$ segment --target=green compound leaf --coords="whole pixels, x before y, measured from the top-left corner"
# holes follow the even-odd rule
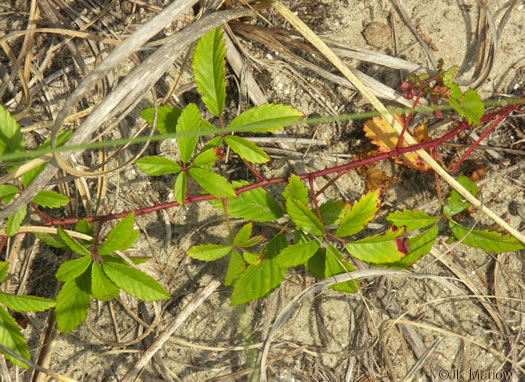
[[[462,243],[475,248],[479,248],[489,252],[493,252],[498,253],[518,251],[524,249],[525,245],[523,244],[513,237],[509,235],[502,235],[496,232],[492,232],[485,230],[473,230],[469,233],[470,229],[462,226],[450,220],[449,226],[455,238],[462,241]]]
[[[203,35],[197,43],[193,53],[192,68],[194,75],[194,80],[197,86],[197,90],[203,95],[202,100],[210,112],[217,117],[223,113],[226,93],[225,90],[225,44],[222,35],[222,29],[219,27]]]
[[[450,85],[453,85],[458,71],[459,70],[459,66],[455,65],[457,66],[453,66],[447,70],[443,72],[443,84],[448,87],[450,87]],[[457,98],[459,97],[454,97]]]
[[[5,347],[21,357],[30,360],[30,356],[29,349],[20,328],[16,322],[5,309],[0,307],[0,343]],[[6,358],[14,364],[27,369],[30,367],[13,357],[5,353],[0,351]]]
[[[228,286],[233,284],[234,281],[238,279],[240,275],[244,272],[246,267],[243,258],[240,253],[233,249],[230,259],[227,272],[225,278],[224,285]]]
[[[6,262],[0,262],[0,282],[2,282],[6,276],[7,275],[8,267],[8,263]]]
[[[298,176],[292,174],[290,177],[289,182],[282,194],[285,200],[292,198],[302,202],[303,204],[307,205],[309,201],[308,196],[308,191],[303,182]]]
[[[40,173],[47,165],[49,163],[44,163],[32,169],[25,173],[23,177],[23,183],[24,187],[27,187]],[[56,148],[64,145],[66,141],[70,138],[72,134],[72,130],[66,130],[68,131],[63,131],[58,134],[56,142]],[[50,138],[47,138],[43,143],[38,146],[38,149],[45,149],[50,147]]]
[[[474,89],[470,89],[463,94],[463,98],[460,100],[452,98],[446,98],[445,100],[462,116],[466,118],[468,123],[473,126],[479,125],[480,120],[484,113],[484,106],[478,93]]]
[[[131,247],[139,237],[140,233],[138,230],[133,229],[134,223],[134,212],[131,212],[124,218],[111,230],[104,243],[99,249],[98,254],[103,255],[109,254],[118,250],[122,251]]]
[[[9,203],[19,191],[18,188],[10,185],[0,185],[0,200],[5,203]]]
[[[155,128],[158,131],[162,134],[169,133],[176,133],[176,128],[177,122],[182,112],[182,110],[174,106],[166,105],[161,105],[157,107],[157,118]],[[145,109],[140,112],[141,116],[146,120],[148,124],[153,125],[155,111],[153,107]]]
[[[399,228],[405,227],[406,231],[408,232],[412,231],[429,226],[429,225],[437,223],[440,219],[439,217],[433,217],[423,212],[416,210],[406,210],[401,211],[397,211],[388,215],[386,219],[390,224],[394,225]]]
[[[18,232],[21,225],[26,215],[27,211],[27,206],[23,206],[22,208],[8,218],[7,226],[6,228],[6,232],[7,236],[13,236]]]
[[[252,223],[248,223],[242,227],[236,235],[234,239],[234,245],[238,247],[245,248],[251,247],[258,244],[264,239],[261,235],[250,237],[252,233],[253,225]]]
[[[265,190],[261,188],[257,188],[240,194],[237,198],[227,199],[227,209],[230,216],[261,222],[274,221],[283,216],[283,210],[277,201]],[[210,202],[214,207],[224,211],[222,201],[218,200],[211,200]],[[234,182],[235,187],[237,182]]]
[[[201,152],[197,156],[194,160],[193,163],[195,166],[199,166],[214,165],[216,161],[221,159],[222,155],[218,154],[222,151],[222,149],[215,147],[216,148],[211,148]]]
[[[123,290],[129,294],[143,301],[152,301],[168,299],[171,297],[169,293],[165,291],[160,284],[151,277],[140,271],[128,265],[116,263],[106,262],[102,267],[104,272],[109,278],[114,283]]]
[[[362,261],[375,264],[380,263],[390,263],[399,261],[403,257],[405,256],[405,253],[399,251],[396,239],[404,233],[404,229],[399,229],[395,231],[391,228],[390,228],[384,233],[372,236],[359,240],[347,243],[346,248],[352,256]]]
[[[270,293],[274,289],[279,286],[284,278],[286,272],[286,268],[281,268],[273,259],[264,259],[260,264],[254,265],[250,265],[246,271],[235,281],[232,294],[231,305],[238,305],[264,297]]]
[[[196,180],[199,185],[205,190],[209,193],[217,197],[236,197],[235,191],[232,185],[223,177],[219,175],[204,169],[196,167],[191,167],[189,170],[189,175]]]
[[[340,274],[350,272],[355,270],[355,268],[351,262],[344,260],[344,256],[334,247],[332,245],[328,245],[326,250],[325,267],[325,271],[324,278],[326,278]],[[359,280],[352,280],[345,282],[336,284],[330,287],[332,289],[337,291],[351,293],[355,293],[358,289],[359,285]]]
[[[260,148],[252,142],[237,136],[229,135],[224,138],[226,144],[236,153],[243,159],[251,163],[265,163],[271,160],[266,153]]]
[[[6,306],[7,308],[17,312],[39,312],[47,310],[55,306],[55,301],[39,297],[26,295],[12,295],[0,292],[0,303]]]
[[[470,206],[470,203],[463,198],[456,190],[452,190],[450,194],[449,198],[443,210],[443,214],[450,217],[460,213]],[[478,195],[477,194],[477,187],[476,183],[469,178],[465,176],[459,176],[457,180],[466,190],[474,196]]]
[[[345,206],[343,218],[341,220],[335,235],[339,237],[343,237],[353,235],[361,231],[376,215],[380,207],[381,200],[380,199],[380,190],[377,189],[362,196],[360,200],[353,204],[351,207]]]
[[[342,200],[328,200],[328,201],[319,206],[320,213],[324,224],[328,226],[333,225],[339,224],[341,219],[344,207],[344,204]]]
[[[0,155],[5,154],[9,154],[24,151],[24,142],[22,134],[20,131],[20,128],[16,120],[5,108],[0,105]]]
[[[174,192],[173,190],[174,199],[181,205],[183,205],[186,198],[187,177],[185,172],[181,172],[177,177],[177,178],[174,184]]]
[[[236,128],[235,131],[240,132],[270,132],[280,130],[285,126],[290,125],[294,122],[303,117],[303,113],[297,110],[292,107],[278,104],[264,104],[248,110],[242,113],[229,123],[229,127]]]
[[[69,248],[71,250],[78,254],[90,257],[91,254],[86,248],[71,237],[61,228],[63,227],[58,226],[58,232],[60,237]]]
[[[147,157],[141,158],[136,161],[137,167],[141,170],[147,174],[151,176],[155,176],[174,173],[178,173],[182,168],[179,164],[173,161],[166,158],[155,156],[149,156]]]
[[[106,301],[114,299],[119,296],[119,289],[106,275],[103,270],[101,265],[96,262],[93,262],[91,273],[91,289],[93,296],[97,299],[102,301]]]
[[[213,244],[206,245],[196,246],[187,251],[187,254],[191,257],[198,260],[207,261],[213,261],[221,258],[227,255],[232,250],[232,246],[224,246]]]
[[[319,248],[319,243],[314,240],[309,241],[309,242],[290,245],[280,251],[280,252],[274,259],[279,266],[284,268],[293,267],[306,263],[317,251]]]
[[[202,120],[198,109],[195,104],[189,103],[182,112],[177,122],[176,129],[177,133],[188,133],[197,131],[201,128]],[[187,163],[193,154],[198,140],[198,136],[183,135],[176,138],[179,152],[182,162]]]
[[[324,227],[315,214],[309,209],[300,201],[293,198],[288,198],[286,201],[286,209],[291,219],[296,225],[300,229],[317,236],[319,236],[325,233]]]
[[[69,198],[56,192],[43,190],[38,193],[32,200],[34,203],[43,207],[52,208],[56,208],[64,206],[69,203]]]
[[[56,298],[55,317],[59,331],[66,334],[79,326],[86,319],[91,303],[91,279],[90,281],[91,272],[88,270],[79,277],[73,280],[66,282],[62,287]]]
[[[396,262],[383,264],[377,264],[378,266],[393,269],[405,269],[416,263],[419,259],[430,251],[437,237],[438,231],[438,225],[433,225],[432,227],[418,235],[409,239],[408,252],[402,259]]]
[[[90,265],[92,261],[90,256],[85,256],[72,260],[67,261],[60,265],[56,275],[57,280],[61,281],[66,282],[70,281],[78,277],[86,271]]]

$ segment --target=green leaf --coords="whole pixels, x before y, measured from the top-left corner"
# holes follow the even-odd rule
[[[395,231],[390,227],[385,233],[367,237],[363,239],[347,243],[346,248],[352,256],[362,261],[369,263],[390,263],[399,261],[405,254],[399,251],[396,239],[404,233],[404,229],[399,229]]]
[[[186,106],[177,122],[177,133],[189,133],[199,131],[202,122],[198,107],[194,104],[191,103]],[[183,135],[176,138],[179,152],[182,162],[187,163],[192,156],[198,140],[198,136],[194,135]]]
[[[460,213],[470,206],[470,203],[463,198],[456,190],[452,190],[450,194],[449,198],[443,210],[443,214],[450,217]],[[474,196],[478,195],[477,194],[477,187],[476,183],[469,178],[465,176],[459,176],[457,180],[466,190]]]
[[[464,114],[467,119],[468,123],[472,125],[472,126],[476,126],[480,124],[480,120],[484,113],[484,105],[481,100],[480,96],[475,89],[471,88],[465,92],[462,100],[460,104],[464,110]]]
[[[176,128],[177,122],[182,112],[182,110],[174,106],[166,105],[161,105],[157,107],[157,118],[155,128],[158,131],[162,134],[169,133],[176,133]],[[140,112],[141,116],[146,120],[148,124],[153,125],[155,111],[153,107],[145,109]]]
[[[217,148],[211,148],[198,154],[196,158],[194,159],[193,164],[196,166],[214,165],[217,160],[221,159],[222,156],[219,156],[218,151],[222,151],[222,149],[215,147]]]
[[[232,250],[232,246],[225,246],[213,244],[206,244],[208,245],[195,246],[186,252],[192,258],[204,261],[212,261],[216,260],[225,256]]]
[[[203,35],[197,43],[193,53],[192,68],[194,75],[194,80],[197,86],[198,91],[203,95],[202,100],[213,115],[218,116],[223,113],[226,93],[225,90],[225,44],[222,35],[222,29],[219,27]]]
[[[240,194],[237,198],[227,199],[227,209],[230,216],[261,222],[274,221],[282,217],[283,213],[281,206],[275,200],[267,191],[261,188],[257,188]],[[218,200],[211,200],[210,202],[214,207],[224,211],[222,201]]]
[[[107,262],[102,267],[104,272],[116,285],[129,294],[143,301],[151,301],[168,299],[171,297],[169,293],[165,291],[160,284],[152,278],[144,273],[127,265]]]
[[[60,237],[69,248],[71,250],[81,255],[90,257],[91,253],[86,248],[71,237],[61,228],[63,227],[58,226],[58,232]]]
[[[96,262],[93,262],[91,273],[91,287],[93,296],[97,299],[102,301],[106,301],[114,299],[119,296],[119,289],[106,275],[103,270],[101,265]]]
[[[509,235],[502,235],[496,232],[492,232],[485,230],[473,230],[469,233],[470,229],[464,227],[452,221],[449,221],[449,226],[454,236],[457,240],[462,240],[462,243],[475,248],[479,248],[489,252],[493,252],[498,253],[518,251],[524,249],[525,245],[523,244],[513,237]]]
[[[59,249],[68,248],[66,244],[62,241],[58,235],[49,234],[45,233],[39,233],[35,232],[32,234],[48,245]]]
[[[319,248],[319,243],[314,240],[309,241],[309,242],[290,245],[280,251],[280,252],[274,259],[279,266],[287,268],[290,267],[294,267],[305,263],[316,253]]]
[[[82,256],[82,257],[72,260],[67,261],[61,264],[56,274],[56,278],[60,281],[67,282],[72,280],[78,277],[84,273],[88,268],[92,261],[91,256]]]
[[[102,263],[113,263],[124,264],[124,265],[128,264],[126,260],[125,261],[122,257],[115,255],[103,255],[101,257],[103,261]],[[151,259],[150,257],[142,256],[128,256],[128,259],[132,261],[132,263],[136,265],[144,263],[150,260]]]
[[[271,160],[266,153],[254,143],[240,137],[235,136],[231,135],[227,135],[224,139],[227,145],[243,159],[251,163],[265,163]]]
[[[19,191],[16,187],[9,185],[0,185],[0,200],[6,204],[10,202]]]
[[[94,231],[91,225],[88,221],[87,219],[80,219],[75,226],[75,231],[91,236],[94,236]]]
[[[22,208],[15,213],[13,215],[9,216],[7,224],[6,231],[7,236],[13,236],[18,232],[21,225],[26,215],[27,211],[27,206],[23,206]]]
[[[439,217],[432,217],[425,213],[418,210],[406,210],[401,211],[397,211],[388,215],[386,219],[389,223],[396,226],[400,228],[404,226],[407,232],[412,231],[429,226],[429,225],[437,223],[440,219]]]
[[[212,148],[218,148],[222,146],[222,140],[223,140],[222,136],[218,136],[214,138],[213,138],[206,143],[201,149],[200,152],[202,153]]]
[[[456,66],[453,66],[447,70],[443,72],[443,84],[448,87],[453,84],[457,74],[459,68],[456,64]]]
[[[69,198],[56,192],[43,190],[38,193],[32,200],[34,203],[43,207],[52,208],[56,208],[64,206],[69,203]]]
[[[351,262],[344,260],[344,257],[336,248],[329,244],[326,250],[325,277],[326,278],[340,274],[350,272],[355,270],[355,268]],[[360,285],[359,280],[351,280],[346,282],[336,284],[330,287],[332,289],[337,291],[351,293],[355,293]]]
[[[103,255],[109,254],[118,250],[122,251],[131,247],[139,237],[140,233],[139,231],[133,229],[134,223],[134,212],[131,212],[125,217],[111,230],[104,243],[99,249],[98,254]]]
[[[197,167],[193,167],[189,169],[189,175],[194,178],[197,182],[204,190],[213,195],[217,197],[236,197],[235,191],[232,185],[223,177],[219,175],[203,169]]]
[[[44,163],[30,170],[24,174],[23,179],[23,183],[24,187],[28,187],[28,186],[40,173],[47,165],[47,163]],[[72,130],[67,130],[59,133],[56,140],[56,147],[63,146],[72,135]],[[50,138],[47,138],[43,143],[38,146],[38,149],[45,149],[50,147]]]
[[[252,233],[253,225],[252,223],[248,223],[242,227],[236,235],[234,239],[234,245],[239,247],[246,248],[251,247],[259,243],[263,240],[263,237],[259,235],[250,238]]]
[[[384,264],[379,264],[379,266],[384,266],[388,268],[395,269],[405,269],[411,266],[416,263],[419,259],[430,251],[437,237],[438,231],[438,225],[434,225],[429,229],[416,236],[409,239],[409,252],[400,260],[396,262]]]
[[[284,192],[282,194],[285,200],[292,198],[302,202],[303,204],[307,205],[309,201],[308,196],[308,191],[303,182],[297,175],[291,174],[288,184],[285,188]]]
[[[318,207],[321,215],[322,220],[326,226],[334,225],[339,224],[344,207],[344,204],[342,200],[333,201],[333,200],[329,200]]]
[[[282,250],[288,246],[288,242],[286,238],[282,233],[279,233],[273,237],[265,246],[262,251],[265,257],[269,259],[276,257]]]
[[[309,209],[300,201],[293,198],[288,198],[286,201],[286,208],[289,215],[291,219],[296,225],[300,229],[310,233],[317,236],[323,235],[325,231],[323,226],[315,214]]]
[[[6,276],[8,269],[8,263],[6,262],[0,262],[0,282],[2,282]]]
[[[29,349],[20,328],[14,319],[10,316],[6,310],[0,307],[0,343],[9,350],[25,359],[30,360],[30,356]],[[8,360],[14,364],[27,369],[30,367],[8,354],[2,352]],[[0,110],[2,110],[1,105]]]
[[[259,265],[250,265],[246,271],[235,281],[232,294],[231,305],[239,305],[265,296],[268,294],[274,289],[279,286],[283,279],[286,272],[286,269],[280,267],[274,260],[264,259]]]
[[[262,255],[258,253],[253,253],[245,251],[242,254],[242,256],[246,262],[250,265],[255,265],[259,264],[262,260]]]
[[[242,113],[229,123],[229,127],[238,128],[236,131],[241,132],[270,132],[283,129],[284,126],[290,125],[294,122],[303,117],[303,113],[297,110],[292,107],[278,104],[264,104],[248,110]]]
[[[155,176],[174,173],[178,173],[182,168],[179,164],[173,161],[166,158],[155,156],[149,156],[147,157],[141,158],[136,161],[137,166],[141,170],[147,174],[151,176]]]
[[[181,205],[183,205],[186,198],[187,177],[185,172],[181,172],[177,177],[176,182],[175,180],[173,195],[174,195],[174,199]]]
[[[245,264],[243,259],[241,255],[235,250],[233,250],[230,259],[227,272],[225,278],[224,285],[228,286],[233,284],[234,281],[239,278],[239,277],[245,270]]]
[[[90,273],[89,270],[79,277],[73,280],[66,282],[62,287],[56,298],[55,317],[59,331],[66,334],[79,326],[86,319],[91,304],[90,287]]]
[[[20,131],[20,128],[16,120],[5,108],[0,105],[0,155],[20,152],[24,152],[24,142],[23,137]]]
[[[305,265],[305,268],[316,277],[320,279],[325,279],[326,257],[326,249],[320,247],[317,252],[311,257]]]
[[[55,306],[55,301],[47,299],[41,297],[25,295],[11,295],[0,291],[0,303],[6,306],[7,308],[17,312],[39,312],[47,310]]]
[[[337,237],[343,237],[353,235],[361,231],[376,215],[380,207],[381,200],[380,199],[380,190],[377,189],[362,196],[360,200],[353,204],[351,207],[345,206],[343,217],[335,234]]]

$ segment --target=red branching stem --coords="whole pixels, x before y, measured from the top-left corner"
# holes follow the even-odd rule
[[[327,189],[331,186],[343,175],[348,171],[346,170],[344,171],[340,171],[339,174],[338,172],[334,178],[333,178],[324,186],[318,191],[316,192],[315,196],[319,196],[320,195]]]
[[[454,173],[457,169],[472,152],[499,123],[509,114],[516,109],[520,105],[516,104],[504,109],[504,113],[500,114],[490,127],[482,134],[479,138],[466,152],[449,172]]]
[[[394,150],[376,155],[372,157],[354,161],[338,166],[310,173],[299,175],[300,180],[314,179],[323,176],[336,173],[343,173],[350,170],[370,163],[374,163],[385,159],[421,149],[435,149],[445,142],[451,139],[461,131],[470,128],[469,123],[463,122],[453,130],[440,138],[427,142]],[[287,182],[289,178],[287,176],[270,179],[264,179],[252,184],[239,188],[235,191],[237,195],[258,188],[264,188],[276,184]],[[179,202],[173,201],[135,210],[135,216],[150,214],[154,212],[180,206]],[[105,222],[111,220],[125,218],[130,212],[126,211],[118,213],[99,216],[88,216],[84,218],[90,222]],[[44,223],[43,226],[76,224],[81,218],[55,219]],[[184,203],[187,204],[216,199],[214,195],[203,195],[193,196],[188,194]],[[507,109],[482,116],[481,121],[486,122],[492,120],[508,113]],[[18,232],[21,234],[26,232]]]
[[[312,198],[313,201],[316,209],[317,215],[320,221],[324,228],[324,223],[322,219],[319,207],[318,202],[316,195],[314,184],[313,179],[314,181],[314,178],[310,176],[309,178],[308,176],[308,181]]]
[[[3,235],[1,237],[0,248],[0,252],[1,254],[6,245],[8,237],[6,236],[8,235]]]
[[[36,204],[32,202],[30,202],[30,205],[33,210],[40,216],[45,220],[46,224],[53,225],[57,225],[57,221],[46,214],[40,210]]]
[[[242,160],[247,167],[259,181],[262,181],[267,179],[259,173],[249,162],[243,159]]]
[[[407,129],[414,112],[412,111],[407,115],[403,124],[403,128],[399,136],[399,138],[395,148],[397,151],[401,147],[403,140],[404,135]],[[419,103],[419,101],[424,93],[422,88],[420,90],[415,100],[412,108],[416,108]]]

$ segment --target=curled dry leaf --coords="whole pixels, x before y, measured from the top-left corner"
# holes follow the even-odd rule
[[[383,117],[374,117],[366,122],[364,128],[365,135],[369,138],[374,145],[378,146],[378,150],[381,152],[386,152],[395,150],[398,140],[398,134]],[[427,171],[431,168],[414,152],[410,152],[393,158],[398,163],[410,168],[416,169],[420,171]],[[418,132],[414,138],[420,142],[425,140],[428,136],[424,125],[420,125],[416,130]],[[395,115],[395,118],[402,124],[404,124],[400,116]],[[408,145],[403,142],[402,147],[407,147]]]

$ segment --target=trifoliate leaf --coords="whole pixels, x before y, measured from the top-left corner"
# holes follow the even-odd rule
[[[317,236],[324,234],[325,230],[322,224],[314,213],[309,209],[300,201],[293,198],[288,198],[286,201],[286,209],[291,219],[296,225],[300,229]]]
[[[79,326],[86,319],[91,303],[91,272],[88,270],[79,277],[73,280],[66,282],[62,287],[56,298],[55,317],[59,331],[66,334]]]
[[[86,271],[90,265],[92,261],[91,256],[82,256],[82,257],[72,260],[67,261],[60,265],[56,275],[57,280],[65,282],[70,281],[78,277]]]
[[[193,161],[193,165],[201,167],[199,166],[213,165],[217,161],[223,157],[223,149],[221,148],[215,147],[199,153],[195,158]]]

